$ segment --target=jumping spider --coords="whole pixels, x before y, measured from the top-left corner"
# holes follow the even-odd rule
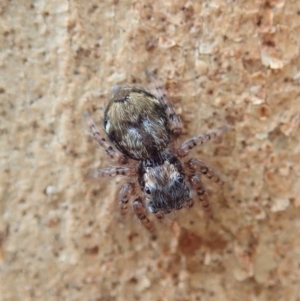
[[[99,170],[92,174],[92,178],[103,177],[113,177],[120,175],[128,177],[128,182],[120,189],[118,198],[120,205],[121,214],[127,213],[129,199],[134,195],[133,210],[147,230],[153,230],[153,223],[148,219],[146,208],[158,218],[163,218],[164,214],[170,213],[171,211],[193,206],[192,189],[196,191],[204,209],[209,215],[210,207],[207,192],[200,176],[204,175],[216,182],[223,183],[220,179],[204,162],[197,159],[190,159],[184,162],[182,158],[186,157],[193,148],[206,142],[213,137],[219,136],[226,131],[228,127],[223,127],[206,134],[197,135],[185,141],[178,147],[174,147],[174,140],[182,133],[182,124],[173,107],[168,101],[165,90],[152,75],[156,96],[145,90],[134,86],[117,86],[113,87],[109,102],[104,112],[104,128],[109,141],[102,136],[88,113],[84,113],[85,118],[95,139],[111,158],[120,165]]]

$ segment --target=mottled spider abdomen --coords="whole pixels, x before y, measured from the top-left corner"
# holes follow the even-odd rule
[[[170,139],[170,127],[166,112],[165,106],[153,95],[146,91],[135,87],[127,86],[115,86],[112,90],[110,100],[104,114],[104,128],[109,138],[113,143],[122,153],[135,160],[143,160],[153,158],[165,150],[169,143]]]

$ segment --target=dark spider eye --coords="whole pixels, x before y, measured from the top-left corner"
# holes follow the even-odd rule
[[[178,180],[179,183],[183,183],[184,179],[184,177],[183,176],[179,176],[177,180]]]
[[[152,192],[150,190],[149,187],[146,187],[145,190],[146,193],[149,194]]]

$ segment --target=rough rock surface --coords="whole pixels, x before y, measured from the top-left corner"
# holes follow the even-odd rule
[[[0,301],[23,300],[88,300],[92,301],[131,300],[156,301],[231,300],[257,300],[300,301],[300,128],[299,124],[300,112],[300,12],[299,1],[286,0],[254,1],[95,1],[24,1],[1,0],[0,5],[0,184]],[[86,176],[89,171],[112,164],[89,136],[89,131],[81,115],[87,109],[99,125],[110,87],[122,83],[136,83],[147,86],[146,70],[154,71],[162,80],[185,125],[183,139],[227,123],[231,128],[220,140],[210,142],[193,153],[195,157],[202,158],[227,181],[223,189],[207,181],[215,219],[207,224],[200,204],[169,216],[163,222],[156,222],[157,239],[153,241],[131,212],[125,220],[120,219],[115,198],[123,179],[88,180]]]

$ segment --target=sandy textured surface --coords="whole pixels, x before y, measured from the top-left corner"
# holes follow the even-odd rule
[[[0,231],[0,301],[23,300],[78,300],[101,301],[121,300],[182,301],[207,300],[254,301],[259,300],[300,301],[300,95],[300,8],[298,0],[244,1],[145,1],[14,1],[0,0],[0,182],[1,210]],[[155,71],[162,80],[185,125],[183,139],[224,124],[231,125],[230,131],[217,141],[211,142],[194,152],[194,157],[202,158],[221,175],[226,182],[224,189],[207,181],[215,219],[207,226],[200,203],[190,210],[183,210],[156,224],[158,238],[153,241],[131,212],[125,220],[119,217],[116,195],[123,179],[88,180],[87,172],[112,164],[92,139],[81,114],[87,109],[100,125],[109,87],[121,83],[136,83],[148,86],[145,70]]]

